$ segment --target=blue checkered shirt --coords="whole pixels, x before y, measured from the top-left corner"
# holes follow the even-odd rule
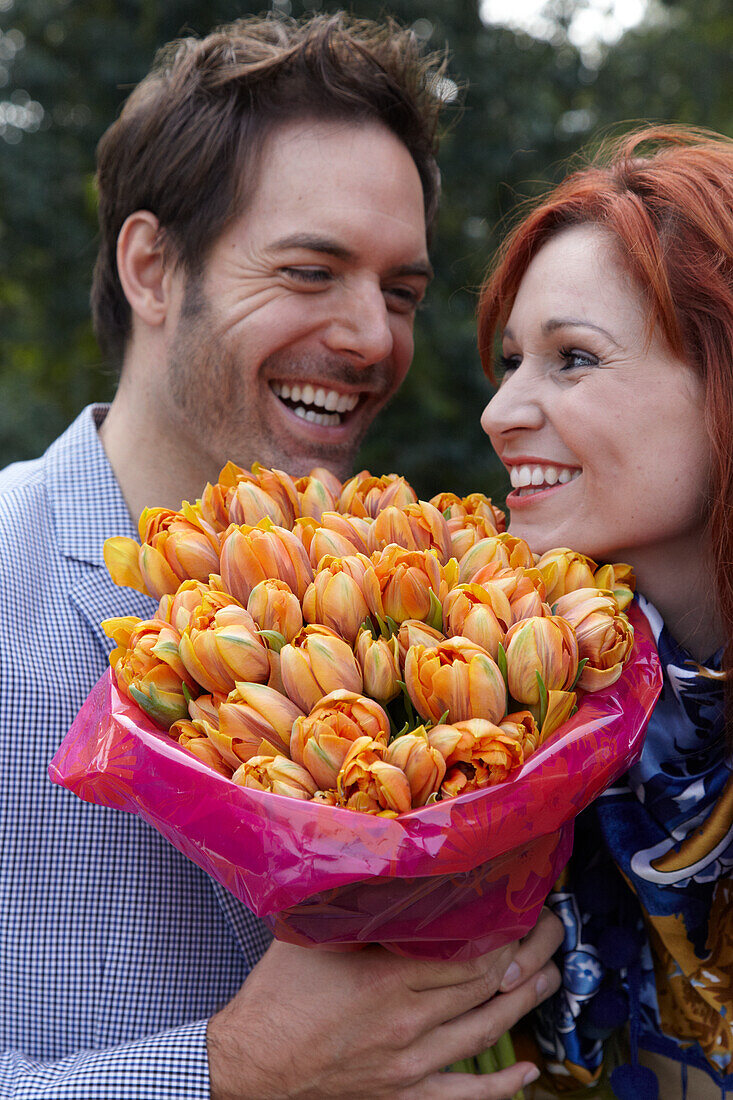
[[[106,409],[89,406],[40,459],[10,466],[0,474],[0,696],[1,870],[0,1097],[58,1100],[209,1100],[209,1081],[205,1041],[206,1019],[233,996],[270,942],[270,932],[249,911],[137,817],[85,803],[49,781],[46,768],[92,686],[107,667],[110,643],[98,624],[106,617],[130,614],[146,617],[155,605],[147,596],[113,586],[103,562],[102,547],[107,536],[136,533],[96,431]]]

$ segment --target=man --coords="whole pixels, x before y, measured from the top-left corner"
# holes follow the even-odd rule
[[[375,948],[344,956],[273,943],[262,923],[137,818],[83,803],[49,783],[45,768],[87,693],[105,667],[109,644],[98,623],[110,615],[151,613],[147,597],[112,586],[102,562],[102,544],[108,535],[131,534],[142,506],[194,499],[229,458],[245,466],[257,460],[302,473],[319,463],[345,475],[365,428],[399,386],[411,362],[414,312],[431,276],[425,235],[438,199],[434,152],[437,103],[430,91],[430,69],[407,32],[320,16],[302,24],[252,19],[167,49],[101,141],[99,151],[100,249],[92,295],[99,342],[122,369],[113,406],[88,408],[40,460],[11,467],[0,478],[0,537],[4,607],[1,647],[5,842],[2,847],[4,902],[2,1095],[65,1098],[270,1098],[511,1096],[531,1067],[525,1063],[492,1079],[440,1074],[441,1066],[476,1052],[552,991],[557,977],[548,959],[560,940],[556,922],[546,918],[526,941],[469,963],[417,963]]]

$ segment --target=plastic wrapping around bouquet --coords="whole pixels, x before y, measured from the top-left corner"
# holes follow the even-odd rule
[[[615,686],[584,697],[577,713],[506,782],[420,808],[396,818],[383,818],[240,787],[211,769],[155,727],[139,709],[119,693],[110,672],[94,688],[49,767],[50,778],[89,802],[136,813],[270,925],[277,938],[299,944],[339,948],[377,942],[400,954],[449,959],[473,957],[527,933],[533,927],[543,903],[571,852],[574,817],[639,757],[649,716],[661,689],[661,670],[645,617],[632,606],[635,642],[630,662]]]

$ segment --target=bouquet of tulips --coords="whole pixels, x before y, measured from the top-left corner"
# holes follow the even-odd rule
[[[158,599],[152,619],[117,618],[102,624],[116,643],[109,673],[93,693],[51,765],[51,777],[85,798],[138,813],[269,922],[278,937],[305,944],[378,942],[407,954],[467,958],[528,932],[569,853],[574,816],[639,755],[644,728],[661,683],[652,644],[627,618],[634,581],[627,565],[601,566],[567,548],[536,556],[524,541],[505,532],[503,514],[481,493],[462,498],[448,492],[421,502],[404,478],[360,473],[342,485],[325,469],[299,479],[256,465],[249,472],[229,464],[196,502],[175,511],[151,507],[140,517],[140,541],[113,537],[104,548],[112,580]]]

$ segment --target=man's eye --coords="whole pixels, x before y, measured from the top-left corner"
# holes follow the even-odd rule
[[[331,277],[329,271],[323,268],[299,267],[284,267],[280,269],[283,274],[296,281],[311,284],[317,284],[327,282]]]
[[[416,310],[422,302],[423,294],[412,287],[402,286],[384,288],[384,293],[397,310],[403,312],[410,312]]]
[[[599,359],[590,353],[587,353],[578,349],[564,348],[560,348],[558,351],[559,356],[564,362],[563,370],[592,367],[598,365]]]

